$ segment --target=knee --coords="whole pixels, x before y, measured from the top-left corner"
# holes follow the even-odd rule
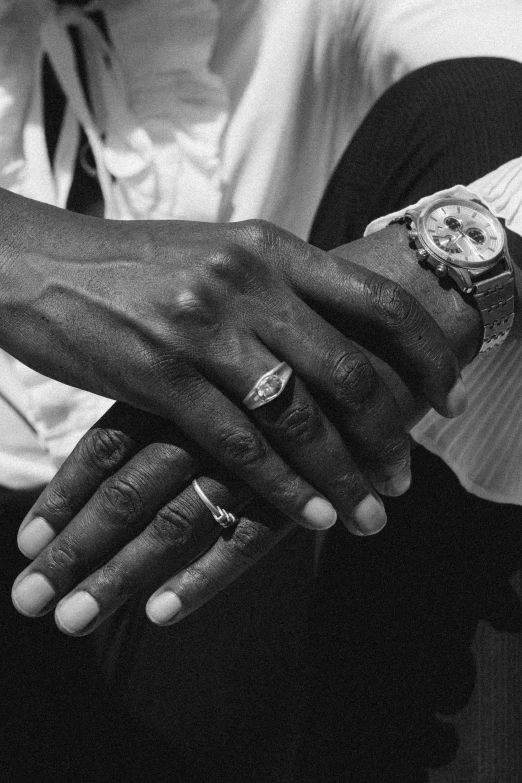
[[[477,116],[498,114],[499,118],[512,117],[522,110],[522,63],[509,59],[490,57],[472,57],[439,61],[415,70],[398,81],[387,91],[381,100],[394,106],[395,111],[398,104],[402,106],[411,105],[442,123],[447,122],[449,118],[459,120],[467,125],[474,123]]]

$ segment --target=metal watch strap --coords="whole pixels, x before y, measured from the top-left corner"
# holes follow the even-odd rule
[[[483,324],[483,339],[480,352],[485,352],[504,343],[513,324],[514,316],[515,283],[513,274],[509,271],[505,271],[495,277],[476,282],[472,296],[481,315]]]
[[[483,353],[504,343],[508,336],[514,321],[515,313],[515,282],[513,272],[509,269],[510,259],[504,259],[508,269],[492,278],[488,278],[474,283],[471,297],[480,313],[483,326],[483,335],[481,347],[479,353]],[[410,230],[414,221],[413,217],[407,213],[389,222],[391,224],[403,224]]]

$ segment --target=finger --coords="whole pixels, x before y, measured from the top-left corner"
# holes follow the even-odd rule
[[[181,427],[215,459],[217,463],[234,474],[268,502],[303,526],[313,529],[324,529],[334,525],[337,516],[334,507],[318,490],[304,479],[275,451],[252,421],[223,392],[203,378],[196,384],[178,386],[176,397],[176,419]],[[194,417],[194,410],[198,410],[198,416]]]
[[[298,294],[313,305],[323,317],[395,369],[411,389],[420,391],[436,410],[444,416],[457,416],[466,408],[466,393],[459,374],[457,360],[442,331],[435,321],[416,299],[398,284],[355,263],[346,257],[341,258],[313,247],[271,224],[258,221],[249,221],[243,225],[245,245],[259,249],[286,275],[288,282]],[[353,258],[359,258],[386,253],[386,246],[381,247],[379,234],[352,243],[342,250]]]
[[[156,439],[161,442],[175,439],[185,451],[186,437],[170,423],[155,415],[139,411],[122,403],[116,403],[83,437],[26,515],[21,524],[18,535],[18,545],[22,553],[33,560],[74,517],[82,508],[104,480],[111,476],[123,465],[145,444]],[[197,451],[195,444],[191,449],[192,453]],[[184,453],[184,460],[188,460],[188,454]]]
[[[347,443],[359,469],[369,473],[377,489],[385,494],[398,495],[406,491],[410,484],[409,437],[396,400],[366,355],[357,345],[343,337],[335,328],[328,324],[296,297],[292,295],[286,299],[285,320],[278,316],[276,307],[263,322],[258,322],[259,337],[292,366],[320,401],[340,433]],[[272,402],[259,410],[262,417],[270,416],[276,405]],[[328,444],[327,451],[317,450],[318,455],[328,454]],[[360,471],[356,482],[361,486]],[[337,451],[335,457],[343,456]]]
[[[153,443],[145,447],[119,470],[103,482],[97,491],[67,526],[16,580],[13,589],[13,602],[18,610],[29,616],[37,616],[50,610],[55,602],[78,582],[125,545],[143,530],[161,507],[184,487],[193,474],[194,462],[187,452],[175,444]]]
[[[146,612],[151,621],[159,625],[169,625],[180,620],[199,608],[240,576],[253,565],[295,527],[295,523],[280,518],[269,508],[259,517],[256,509],[256,521],[243,516],[229,536],[221,536],[207,552],[166,582],[152,595],[147,603]]]
[[[396,283],[376,274],[365,278],[362,300],[366,299],[367,311],[374,313],[374,318],[363,324],[363,310],[360,321],[355,307],[350,318],[346,317],[352,303],[345,302],[346,310],[338,322],[340,328],[350,326],[350,336],[395,369],[414,394],[420,393],[442,415],[448,417],[458,416],[465,410],[467,403],[466,391],[460,375],[457,359],[441,329],[419,302]]]
[[[300,474],[313,481],[315,486],[332,502],[339,516],[350,531],[356,534],[372,535],[380,531],[386,523],[386,515],[383,504],[370,482],[357,465],[340,434],[315,401],[299,378],[294,376],[281,396],[267,405],[257,409],[253,412],[262,429],[279,451]]]
[[[346,445],[334,426],[307,390],[301,380],[294,375],[276,398],[251,410],[251,415],[274,448],[300,476],[309,481],[328,499],[352,532],[370,534],[380,531],[387,521],[383,505],[370,483],[358,467]],[[255,383],[279,364],[279,359],[251,335],[239,339],[236,333],[233,344],[220,355],[213,353],[212,360],[205,369],[213,381],[228,389],[239,400],[259,385]],[[387,434],[393,431],[397,442],[400,435],[405,454],[399,455],[399,447],[395,448],[393,469],[397,472],[397,462],[402,455],[405,466],[408,461],[409,442],[403,430],[399,429],[397,410],[393,396],[386,389],[365,357],[379,389],[385,394],[393,415],[393,423],[386,420],[387,408],[376,423],[358,413],[361,427],[377,432],[379,427]],[[278,329],[279,347],[297,360],[297,369],[304,369],[317,380],[317,368],[309,368],[306,364],[317,363],[315,353],[321,354],[321,346],[314,346],[314,352],[304,350],[299,345],[297,358],[286,342],[287,327]],[[295,300],[296,309],[307,311],[317,322],[324,323],[290,293],[290,299]],[[327,324],[322,324],[327,332],[324,341],[336,331]],[[376,408],[375,403],[369,413],[374,416]],[[361,393],[367,395],[367,384]],[[379,447],[384,442],[380,436]],[[274,381],[281,376],[272,376]],[[306,313],[299,313],[304,318]]]
[[[166,577],[191,562],[215,541],[221,530],[192,488],[188,487],[174,499],[160,509],[146,529],[97,570],[90,574],[82,581],[64,585],[56,599],[67,593],[56,607],[55,616],[58,627],[66,633],[80,636],[91,632],[137,592],[161,583]],[[236,482],[233,490],[216,479],[200,478],[200,482],[207,492],[229,508],[239,508],[251,494]],[[55,605],[55,600],[47,607],[47,611]]]

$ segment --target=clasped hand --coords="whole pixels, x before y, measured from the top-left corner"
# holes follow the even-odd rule
[[[149,618],[163,624],[194,610],[253,563],[297,523],[318,529],[332,525],[337,513],[354,533],[367,534],[381,530],[386,518],[378,493],[400,495],[409,485],[409,444],[406,424],[393,394],[373,364],[371,353],[387,362],[410,388],[444,415],[457,415],[462,408],[457,362],[440,328],[416,300],[399,285],[349,260],[321,252],[270,224],[251,222],[221,226],[194,224],[148,224],[150,282],[139,265],[129,264],[123,288],[111,303],[91,295],[93,285],[83,271],[83,286],[89,306],[99,310],[121,349],[119,364],[100,376],[95,369],[89,388],[123,400],[89,431],[28,515],[20,534],[21,551],[36,559],[15,583],[15,606],[34,617],[53,609],[61,597],[74,590],[57,608],[57,624],[69,633],[87,633],[137,591],[179,573],[149,601]],[[233,530],[222,534],[190,486],[191,478],[203,475],[200,484],[217,505],[238,511],[254,494],[275,510],[261,521],[244,516]],[[240,402],[259,377],[283,360],[295,371],[290,382],[277,400],[248,413]],[[365,253],[372,254],[372,237],[363,241]]]

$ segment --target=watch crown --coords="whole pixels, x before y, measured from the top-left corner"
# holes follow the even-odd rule
[[[417,251],[417,255],[419,259],[426,259],[428,256],[429,255],[427,250],[424,248],[419,248]]]
[[[447,272],[447,268],[445,264],[441,263],[434,268],[434,272],[437,277],[442,277],[446,276]]]
[[[418,232],[414,229],[410,229],[408,232],[408,236],[409,240],[415,240],[418,236]]]

